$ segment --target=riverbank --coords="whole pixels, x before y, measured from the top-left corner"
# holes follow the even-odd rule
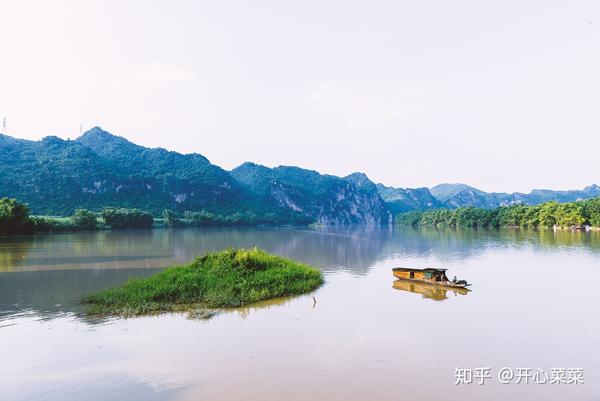
[[[205,211],[193,212],[187,211],[182,214],[177,214],[170,210],[164,210],[162,217],[156,217],[146,211],[138,209],[105,207],[98,213],[87,209],[78,209],[70,216],[54,216],[30,215],[29,206],[15,199],[0,198],[0,236],[23,235],[45,233],[62,233],[116,229],[172,227],[207,227],[244,226],[248,227],[257,226],[307,226],[315,221],[303,219],[282,220],[271,214],[260,217],[253,214],[243,213],[236,213],[225,215],[216,215]]]
[[[533,206],[521,205],[502,206],[494,209],[467,207],[455,209],[436,209],[425,211],[413,211],[396,215],[395,223],[399,225],[418,227],[447,228],[493,228],[506,227],[567,229],[584,230],[588,227],[597,229],[600,225],[600,197],[583,201],[564,203],[560,203],[552,201]]]

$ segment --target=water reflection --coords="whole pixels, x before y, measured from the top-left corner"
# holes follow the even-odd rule
[[[581,232],[542,230],[428,230],[402,229],[392,230],[373,228],[300,230],[296,229],[252,228],[212,228],[198,229],[183,229],[108,231],[23,237],[0,237],[0,272],[82,269],[162,268],[168,264],[185,262],[206,251],[223,249],[227,247],[248,247],[257,246],[272,252],[313,264],[325,270],[350,270],[356,274],[364,274],[375,261],[393,254],[406,254],[416,256],[440,255],[448,259],[464,259],[491,248],[504,248],[528,246],[539,248],[571,248],[576,247],[598,253],[600,249],[600,231]]]
[[[79,269],[160,268],[169,264],[185,262],[204,252],[232,247],[261,247],[268,251],[303,261],[320,267],[327,271],[341,268],[353,270],[357,274],[365,273],[380,252],[384,244],[394,234],[390,231],[373,228],[363,228],[343,231],[298,229],[217,228],[195,229],[183,229],[108,231],[93,233],[81,233],[12,238],[0,238],[0,272]]]
[[[600,256],[600,231],[584,232],[560,231],[554,232],[553,230],[489,229],[475,230],[471,229],[459,230],[444,230],[400,228],[395,230],[393,236],[382,243],[381,254],[423,257],[435,256],[444,261],[457,261],[476,256],[490,249],[521,249],[525,247],[532,247],[537,250],[575,249],[588,251]]]
[[[155,269],[125,269],[103,270],[87,269],[83,270],[31,271],[5,273],[0,273],[0,320],[12,315],[18,316],[32,312],[46,318],[69,312],[77,313],[82,309],[78,302],[84,295],[106,288],[117,286],[134,277],[147,276],[159,270]]]
[[[448,299],[448,292],[452,295],[456,296],[461,295],[466,295],[471,291],[465,288],[453,288],[443,287],[404,280],[395,280],[392,287],[398,290],[421,294],[423,298],[441,301]]]
[[[121,284],[131,277],[148,275],[169,265],[187,262],[203,252],[231,247],[261,247],[268,251],[314,265],[328,273],[343,271],[362,277],[378,262],[394,258],[411,258],[417,267],[421,261],[434,258],[444,265],[454,265],[490,250],[516,249],[527,247],[542,251],[557,249],[586,251],[596,255],[600,254],[600,232],[500,230],[432,230],[363,228],[349,229],[235,228],[189,228],[148,230],[108,231],[9,238],[0,238],[0,318],[31,312],[45,316],[78,311],[77,301],[86,294]]]
[[[13,401],[29,401],[33,400],[56,401],[68,400],[72,401],[107,400],[150,401],[157,401],[176,398],[177,394],[186,388],[185,386],[168,384],[164,386],[160,386],[142,381],[138,378],[125,374],[109,374],[103,375],[101,371],[94,374],[85,374],[70,372],[72,376],[59,378],[62,385],[57,386],[55,382],[39,377],[35,386],[29,385],[30,379],[23,380],[23,386],[11,389],[3,389],[4,393]]]
[[[227,310],[228,314],[229,312],[238,313],[242,319],[246,319],[253,312],[260,310],[266,309],[277,308],[287,304],[293,299],[297,298],[299,297],[281,297],[258,302],[253,304],[249,306],[245,306],[234,308]]]

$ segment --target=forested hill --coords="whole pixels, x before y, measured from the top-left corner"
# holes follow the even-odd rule
[[[231,171],[226,171],[199,154],[183,154],[159,148],[145,148],[95,127],[75,140],[65,140],[52,136],[37,141],[21,140],[0,134],[0,197],[16,198],[29,204],[33,214],[68,216],[80,207],[98,211],[104,207],[138,208],[160,216],[165,209],[181,215],[187,212],[205,212],[199,217],[246,223],[305,224],[311,222],[326,224],[377,224],[390,222],[393,215],[408,211],[471,206],[489,208],[518,204],[533,205],[549,201],[568,202],[600,196],[600,187],[593,185],[582,190],[568,191],[535,190],[528,194],[487,193],[464,184],[444,184],[431,188],[395,188],[373,183],[364,173],[355,173],[343,178],[292,166],[270,168],[247,162]]]
[[[377,184],[377,189],[387,208],[395,215],[413,210],[422,211],[441,208],[454,209],[465,207],[475,207],[485,209],[492,209],[503,206],[522,205],[536,205],[551,201],[562,202],[572,202],[594,198],[600,196],[600,186],[592,185],[580,190],[557,191],[551,190],[534,190],[529,193],[489,193],[464,184],[442,184],[429,188],[399,188],[387,187],[381,184]]]
[[[33,214],[56,215],[68,215],[78,208],[98,210],[106,206],[137,208],[159,215],[166,209],[181,213],[188,211],[202,211],[219,216],[239,215],[241,220],[255,222],[303,224],[313,222],[328,224],[379,223],[389,221],[390,217],[372,184],[370,192],[351,180],[338,177],[322,175],[316,172],[295,167],[281,167],[274,170],[269,184],[254,183],[247,177],[239,181],[234,176],[240,174],[241,168],[234,175],[212,163],[200,154],[182,154],[161,149],[151,149],[139,146],[96,127],[74,140],[65,140],[55,137],[47,137],[39,141],[28,141],[0,135],[0,197],[16,198],[29,204]]]
[[[399,188],[387,187],[381,184],[377,184],[377,189],[379,194],[384,201],[387,207],[392,213],[394,215],[405,212],[415,210],[426,210],[444,207],[444,204],[440,200],[433,196],[428,188]]]
[[[352,224],[377,224],[391,222],[392,216],[387,210],[382,200],[379,196],[375,185],[364,174],[356,173],[344,178],[328,175],[321,175],[315,171],[303,169],[297,167],[281,166],[273,169],[251,163],[245,163],[231,171],[232,176],[265,203],[270,203],[302,213],[313,217],[323,224],[334,224],[339,220]]]
[[[161,149],[146,149],[109,134],[96,127],[76,140],[65,140],[55,137],[47,137],[39,141],[23,141],[4,136],[0,137],[0,196],[14,197],[29,204],[33,213],[40,214],[60,215],[69,214],[79,207],[97,210],[105,206],[136,207],[154,212],[158,212],[166,208],[207,209],[228,213],[232,212],[253,198],[224,170],[213,165],[205,158],[199,155],[183,155]]]

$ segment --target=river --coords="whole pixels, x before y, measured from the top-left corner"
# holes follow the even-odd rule
[[[600,320],[596,296],[600,279],[600,233],[503,230],[434,231],[364,228],[351,229],[233,228],[187,229],[182,228],[65,234],[0,239],[0,399],[13,401],[208,400],[463,400],[600,400]],[[316,266],[324,272],[326,283],[314,293],[227,311],[208,321],[190,320],[185,313],[135,318],[92,318],[83,316],[77,301],[86,294],[123,283],[129,278],[148,275],[172,264],[183,263],[208,250],[254,246]],[[473,283],[469,293],[395,282],[390,270],[395,266],[447,268],[449,277],[456,275]],[[559,370],[579,368],[584,382],[541,383],[521,373],[521,382],[502,383],[498,375],[502,368],[525,369],[550,375]],[[481,375],[488,367],[491,377],[455,384],[466,371]]]

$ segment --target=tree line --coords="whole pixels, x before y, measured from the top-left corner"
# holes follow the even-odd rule
[[[31,216],[29,207],[24,203],[15,199],[3,198],[0,201],[0,235],[10,235],[55,232],[80,231],[90,231],[104,229],[149,228],[155,226],[232,226],[275,225],[289,224],[306,225],[311,223],[312,219],[301,215],[294,216],[280,215],[273,213],[266,213],[260,216],[251,212],[238,212],[226,215],[215,214],[205,211],[189,211],[179,214],[171,210],[165,210],[160,218],[154,218],[151,213],[137,209],[106,207],[97,213],[86,209],[78,209],[68,217]]]
[[[212,214],[206,211],[187,211],[181,214],[166,209],[160,219],[155,219],[151,213],[137,209],[106,207],[99,212],[95,212],[85,209],[77,209],[70,217],[49,217],[31,216],[27,205],[15,199],[3,198],[0,201],[0,235],[29,234],[45,232],[57,232],[108,229],[149,228],[156,225],[171,226],[211,226],[274,225],[289,224],[289,219],[270,213],[259,216],[250,212],[241,212],[225,215]],[[512,227],[532,228],[541,227],[569,227],[586,225],[600,227],[600,198],[568,203],[560,203],[553,201],[534,206],[520,205],[504,206],[493,209],[466,207],[453,210],[447,209],[437,209],[426,211],[413,211],[400,214],[395,219],[396,224],[401,225],[442,228],[465,227],[469,228]],[[304,217],[295,219],[292,224],[305,225],[311,223],[310,219]]]
[[[579,227],[585,225],[600,227],[600,197],[583,201],[564,203],[552,201],[533,206],[523,205],[502,206],[494,209],[487,209],[471,207],[464,207],[453,210],[445,209],[438,209],[427,211],[415,211],[399,214],[395,220],[396,224],[418,227],[450,228],[463,227],[473,228],[506,227],[534,228],[541,227]]]
[[[3,198],[0,201],[0,235],[25,234],[30,234],[44,232],[89,231],[105,228],[117,229],[126,228],[148,228],[153,226],[155,218],[149,213],[136,209],[116,208],[108,207],[103,209],[98,213],[85,209],[77,209],[70,217],[31,216],[27,205],[15,199]]]

